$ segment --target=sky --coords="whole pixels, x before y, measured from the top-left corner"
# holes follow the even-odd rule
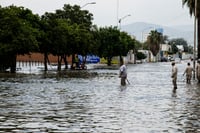
[[[125,25],[130,24],[136,22],[143,22],[161,25],[164,26],[188,25],[193,25],[193,17],[190,16],[188,6],[182,6],[182,0],[0,0],[0,5],[3,7],[11,5],[22,6],[31,10],[36,14],[42,15],[46,12],[55,12],[56,9],[62,9],[64,4],[77,5],[81,5],[82,9],[89,10],[89,12],[93,14],[93,19],[94,17],[93,23],[99,26],[115,26],[119,25],[118,20],[121,19],[121,25]],[[96,4],[88,4],[87,3],[96,2]],[[88,5],[84,6],[86,4]]]

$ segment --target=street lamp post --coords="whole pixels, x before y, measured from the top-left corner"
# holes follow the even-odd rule
[[[80,7],[82,8],[90,4],[96,4],[96,2],[91,2],[87,3]]]
[[[121,21],[127,17],[132,16],[129,14],[123,17],[118,20],[119,25],[119,29],[121,29]]]
[[[119,0],[117,0],[117,27],[118,27],[119,15]]]
[[[196,56],[196,45],[197,39],[196,41],[197,32],[196,28],[197,14],[197,0],[195,0],[195,5],[194,18],[194,44],[193,57],[194,55],[193,60],[193,69],[195,70],[195,66]],[[195,80],[195,71],[193,73],[193,77]]]

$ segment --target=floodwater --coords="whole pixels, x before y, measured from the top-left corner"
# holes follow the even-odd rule
[[[178,76],[178,90],[174,94],[172,90],[171,75],[171,66],[169,62],[165,63],[136,64],[128,65],[128,79],[130,83],[125,87],[120,86],[120,80],[118,77],[118,70],[105,69],[87,70],[88,73],[95,73],[94,76],[77,78],[72,77],[53,75],[55,76],[46,76],[42,74],[18,74],[12,75],[6,74],[0,76],[0,133],[8,132],[19,133],[45,133],[49,132],[54,133],[77,132],[110,132],[133,133],[196,133],[200,132],[200,86],[194,79],[190,85],[185,83],[185,79],[182,75],[187,63],[186,61],[183,61],[177,65],[179,71]]]

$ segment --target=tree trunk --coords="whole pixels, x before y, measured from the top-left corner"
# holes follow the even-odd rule
[[[71,69],[75,69],[75,64],[74,66],[75,58],[75,54],[72,54],[72,58]]]
[[[68,69],[68,66],[67,55],[64,55],[64,57],[65,69]]]
[[[8,69],[10,67],[10,63],[11,59],[10,55],[0,55],[0,72],[5,72],[7,68]]]
[[[122,56],[120,54],[120,66],[124,64]]]
[[[11,55],[11,59],[10,70],[11,73],[15,73],[16,71],[16,55]]]
[[[44,71],[46,72],[48,70],[47,63],[48,59],[48,55],[45,51],[44,56]]]
[[[57,70],[60,71],[61,71],[61,68],[62,56],[58,56],[58,66]]]
[[[83,56],[82,57],[82,62],[81,67],[82,69],[86,69],[86,64],[85,66],[86,63],[87,55]]]
[[[84,56],[83,63],[85,66],[86,62],[87,56],[88,55]]]
[[[112,59],[113,58],[109,57],[107,59],[107,65],[110,66],[111,66]]]

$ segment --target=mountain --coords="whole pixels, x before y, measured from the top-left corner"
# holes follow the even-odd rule
[[[151,30],[160,29],[158,30],[162,29],[163,31],[163,35],[169,36],[168,37],[169,39],[180,38],[186,39],[185,40],[189,43],[187,44],[193,45],[194,31],[193,25],[187,25],[171,26],[172,27],[159,25],[149,23],[141,22],[137,22],[130,24],[121,26],[121,30],[124,31],[125,31],[131,35],[135,36],[137,40],[141,41],[145,41],[147,36]]]

